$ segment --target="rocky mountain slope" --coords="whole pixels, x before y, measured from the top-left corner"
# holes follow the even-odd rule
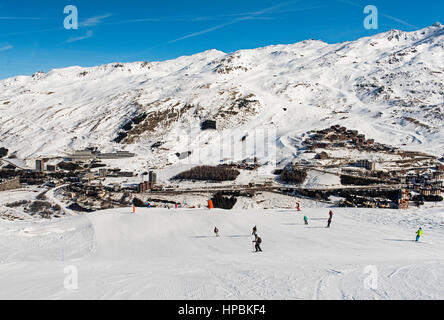
[[[230,158],[231,152],[220,152],[221,145],[235,145],[244,138],[263,130],[269,135],[273,131],[270,148],[276,151],[277,161],[293,160],[298,154],[304,132],[337,124],[356,129],[379,141],[408,149],[425,151],[441,156],[444,143],[444,27],[438,23],[427,28],[412,32],[394,30],[350,42],[331,44],[315,40],[309,40],[290,45],[279,45],[249,50],[243,50],[228,54],[215,50],[162,62],[115,63],[89,68],[73,67],[36,73],[32,76],[19,76],[0,81],[0,146],[6,147],[19,158],[31,158],[41,156],[55,156],[86,147],[98,147],[104,150],[130,150],[155,163],[163,164],[183,161],[175,153],[191,152],[193,161],[216,162],[221,158]],[[216,120],[217,130],[200,130],[203,120]],[[240,157],[254,156],[254,148],[246,148]],[[258,157],[263,161],[275,161],[266,155]]]

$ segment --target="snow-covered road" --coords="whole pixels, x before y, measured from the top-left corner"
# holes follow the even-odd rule
[[[440,208],[402,211],[370,209],[336,209],[331,229],[325,228],[329,209],[306,209],[302,212],[276,209],[272,210],[236,211],[176,209],[138,209],[134,215],[130,208],[109,210],[83,215],[66,217],[50,221],[0,221],[0,299],[222,299],[444,299],[444,210]],[[70,275],[63,272],[67,266],[75,266],[78,271],[78,290],[64,289],[64,279]],[[255,224],[263,241],[263,253],[253,253],[251,229]],[[415,231],[420,226],[425,229],[420,243],[414,243]],[[221,237],[215,238],[212,231],[215,225],[220,229]],[[303,225],[303,213],[309,217],[309,226]]]

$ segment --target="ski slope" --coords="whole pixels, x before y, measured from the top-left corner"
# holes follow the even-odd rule
[[[329,208],[304,208],[302,212],[282,209],[245,211],[240,210],[172,209],[138,208],[134,214],[130,208],[106,210],[85,215],[77,215],[55,220],[0,221],[0,299],[444,299],[444,209],[439,207],[404,211],[376,209],[335,209],[331,229],[325,229]],[[66,266],[75,266],[78,271],[78,290],[64,289],[65,270]],[[262,253],[253,253],[251,230],[255,224],[258,228],[258,234],[263,238]],[[363,284],[369,275],[365,272],[367,265],[376,267],[377,287],[369,288]],[[420,225],[424,228],[424,234],[420,242],[414,243],[415,232]],[[220,229],[221,236],[216,238],[212,231],[215,225]],[[309,217],[309,226],[303,224],[303,214]]]

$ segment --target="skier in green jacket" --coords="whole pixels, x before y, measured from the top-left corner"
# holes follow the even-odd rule
[[[416,238],[416,242],[419,241],[420,237],[422,236],[423,232],[422,228],[421,227],[417,230],[416,235],[417,235]]]
[[[308,220],[307,216],[304,216],[304,221],[305,225],[308,225]]]

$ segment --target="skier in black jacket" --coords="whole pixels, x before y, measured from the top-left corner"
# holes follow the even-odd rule
[[[255,243],[255,248],[256,252],[262,252],[262,250],[260,246],[260,245],[262,241],[262,239],[257,235],[255,235],[255,240],[252,242]]]
[[[217,238],[219,235],[219,230],[215,225],[214,232]]]

